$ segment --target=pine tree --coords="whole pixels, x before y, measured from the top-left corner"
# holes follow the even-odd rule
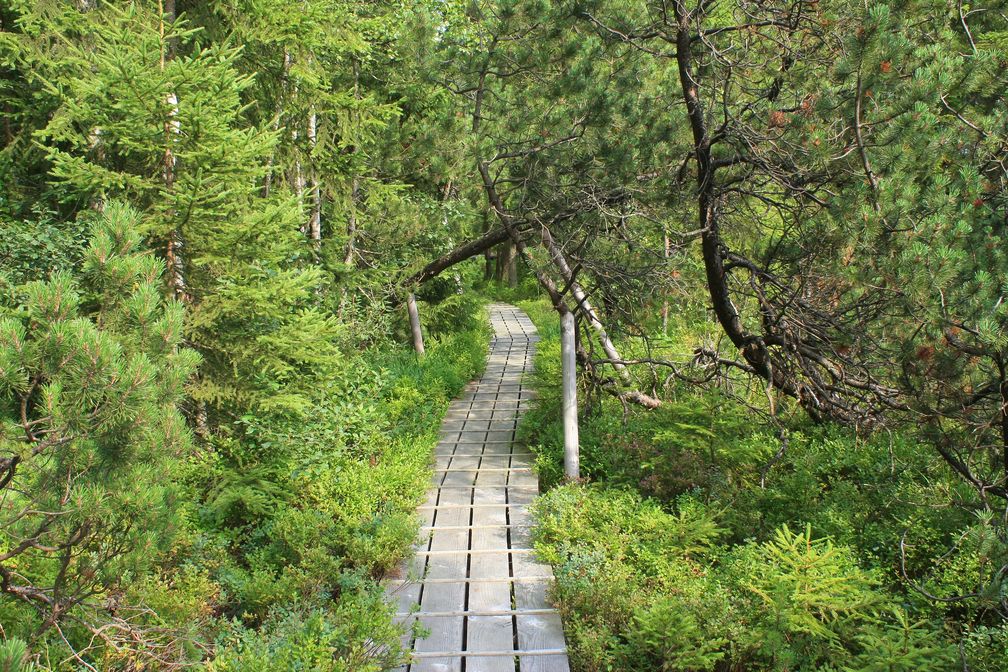
[[[200,358],[193,350],[182,347],[183,305],[162,298],[163,263],[140,250],[137,212],[112,201],[95,223],[79,281],[63,270],[24,286],[19,309],[0,319],[0,393],[3,422],[0,437],[0,526],[4,531],[0,552],[0,591],[33,609],[34,618],[17,623],[17,632],[38,636],[67,623],[114,648],[123,645],[158,656],[177,650],[180,644],[170,637],[149,638],[141,605],[129,603],[123,582],[142,577],[156,567],[179,524],[173,474],[192,448],[191,435],[177,407]]]

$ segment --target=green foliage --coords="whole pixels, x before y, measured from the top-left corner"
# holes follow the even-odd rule
[[[34,667],[31,663],[27,662],[28,654],[28,649],[27,645],[24,641],[17,638],[11,638],[0,643],[0,672],[30,672]]]
[[[198,554],[223,590],[221,608],[237,621],[236,640],[220,659],[224,669],[254,669],[268,660],[320,666],[322,653],[343,645],[359,666],[320,669],[373,669],[383,658],[368,658],[384,646],[393,654],[398,637],[374,593],[366,599],[355,595],[373,593],[376,588],[366,577],[381,577],[400,561],[416,537],[417,523],[413,513],[429,480],[429,461],[440,419],[449,401],[481,367],[486,353],[486,319],[477,317],[481,309],[469,302],[476,315],[466,315],[464,322],[479,328],[429,340],[427,356],[419,361],[407,348],[388,348],[352,355],[354,366],[340,369],[316,390],[312,399],[316,413],[307,418],[249,415],[242,419],[242,441],[218,439],[218,452],[194,463],[189,478],[204,495],[199,518],[212,542]],[[289,611],[295,603],[317,614],[308,630]],[[331,643],[299,648],[291,643],[315,635]]]
[[[535,504],[537,551],[555,567],[557,603],[563,614],[575,670],[871,669],[952,670],[958,658],[942,620],[962,613],[924,600],[892,570],[899,567],[901,533],[913,541],[903,548],[909,575],[925,589],[948,596],[971,593],[987,585],[1002,548],[984,525],[960,511],[937,505],[961,487],[912,435],[897,433],[860,438],[840,429],[811,427],[796,423],[772,434],[751,419],[732,399],[674,387],[665,408],[622,414],[604,398],[581,416],[582,466],[590,485],[554,487]],[[543,303],[524,304],[541,328],[536,403],[523,422],[522,435],[537,452],[540,473],[553,482],[561,477],[562,433],[559,424],[556,317]],[[977,645],[976,660],[985,660],[987,643]],[[945,555],[937,566],[929,559]]]
[[[715,665],[726,656],[722,649],[728,641],[712,636],[700,626],[693,614],[684,610],[675,600],[665,597],[635,614],[633,623],[626,637],[627,641],[623,648],[622,659],[627,669],[639,669],[660,670],[664,672],[696,672],[715,669]]]
[[[483,284],[479,258],[416,288],[402,279],[493,224],[475,163],[485,161],[514,222],[549,225],[626,358],[674,359],[674,367],[635,367],[630,381],[663,398],[661,409],[640,414],[609,395],[611,370],[580,382],[583,486],[556,487],[537,506],[537,548],[554,566],[575,668],[597,670],[938,670],[955,664],[954,642],[971,670],[1001,670],[1005,653],[1005,526],[990,505],[1004,484],[1003,394],[1008,353],[1008,258],[1004,246],[1006,33],[999,11],[933,2],[699,4],[677,22],[645,3],[266,0],[162,3],[15,1],[0,5],[0,504],[1,667],[21,666],[23,639],[38,664],[131,670],[204,662],[219,671],[271,669],[373,670],[397,665],[395,629],[375,583],[409,550],[442,410],[483,361],[487,328],[471,288],[522,304],[540,325],[536,404],[521,427],[546,488],[562,482],[557,321],[531,271],[556,270],[530,234],[518,287]],[[843,383],[864,351],[878,349],[878,383],[899,387],[922,425],[869,435],[799,421],[790,402],[735,370],[720,378],[696,353],[736,355],[710,317],[706,276],[692,244],[694,186],[685,178],[696,143],[683,114],[679,76],[669,50],[679,26],[707,31],[691,40],[720,172],[718,203],[733,295],[743,320],[795,325],[838,365],[819,372]],[[399,298],[417,292],[429,351],[421,361],[410,350]],[[954,478],[932,448],[960,458]],[[786,298],[778,315],[760,293]],[[599,355],[586,328],[585,352]]]
[[[590,670],[826,669],[945,670],[955,661],[954,650],[930,621],[914,621],[902,608],[882,609],[887,598],[877,579],[857,565],[853,550],[813,536],[810,526],[798,534],[783,525],[766,542],[750,542],[725,550],[716,545],[719,531],[708,509],[690,498],[680,500],[672,513],[626,492],[597,487],[565,486],[547,492],[535,505],[536,547],[541,556],[555,565],[557,599],[568,625],[568,640],[577,669]]]
[[[158,563],[169,552],[181,520],[173,474],[191,450],[191,436],[177,407],[199,359],[194,351],[181,347],[183,312],[178,302],[162,300],[159,288],[163,264],[138,250],[137,213],[121,204],[110,204],[95,222],[78,281],[65,271],[55,271],[49,280],[25,284],[17,313],[0,321],[0,387],[3,393],[3,429],[0,441],[3,536],[0,542],[6,556],[0,566],[6,592],[34,605],[44,632],[63,611],[100,627],[105,599],[121,600],[126,610],[132,598],[129,582],[157,572]],[[32,635],[29,621],[11,624],[13,634]]]
[[[968,631],[963,641],[963,646],[965,657],[971,669],[980,672],[994,672],[1003,669],[1004,661],[1008,655],[1008,624],[995,627],[979,626]]]
[[[5,234],[0,240],[0,286],[6,286],[12,294],[14,286],[35,279],[46,277],[54,270],[70,271],[81,259],[86,245],[87,226],[85,221],[69,223],[58,222],[52,212],[36,211],[29,216],[16,220],[0,219]]]
[[[331,609],[317,609],[306,611],[291,610],[279,611],[257,632],[236,626],[222,641],[217,657],[207,667],[208,672],[257,672],[261,670],[312,670],[320,672],[378,672],[393,667],[400,662],[400,656],[393,648],[376,654],[374,642],[394,641],[399,631],[391,625],[389,607],[379,589],[364,590],[349,583],[343,590],[338,604]]]
[[[860,618],[879,602],[880,598],[875,592],[875,584],[856,564],[850,551],[835,547],[829,540],[813,539],[810,524],[803,533],[794,534],[786,525],[776,530],[771,540],[757,546],[745,545],[729,562],[730,573],[741,577],[741,588],[755,595],[753,617],[758,634],[752,638],[757,645],[757,655],[786,668],[828,660],[832,646],[843,644],[842,638],[849,622]]]
[[[953,647],[942,641],[940,634],[934,630],[932,624],[925,621],[914,622],[904,610],[898,607],[893,607],[889,618],[885,618],[883,628],[867,629],[856,637],[862,650],[844,670],[871,672],[911,672],[917,670],[950,670],[959,660]]]

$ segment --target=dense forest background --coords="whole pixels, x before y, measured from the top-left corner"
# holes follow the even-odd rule
[[[399,634],[380,582],[409,550],[445,405],[483,365],[489,331],[481,306],[488,296],[520,303],[544,334],[537,359],[538,403],[522,426],[547,491],[536,505],[538,551],[553,564],[573,665],[579,670],[1005,670],[1008,657],[1008,122],[1008,8],[959,0],[663,2],[621,0],[353,2],[341,0],[0,0],[0,670],[383,670],[400,663]],[[557,317],[573,312],[578,322],[583,483],[563,483]],[[417,353],[406,315],[417,298],[426,352]]]

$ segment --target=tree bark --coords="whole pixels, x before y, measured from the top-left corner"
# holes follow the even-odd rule
[[[176,223],[174,210],[169,210],[171,225],[166,244],[165,252],[169,286],[175,298],[188,303],[189,297],[185,277],[184,259],[182,252],[183,244],[182,235]],[[178,99],[175,91],[171,91],[165,96],[169,111],[164,126],[165,146],[162,163],[162,174],[164,186],[169,195],[174,190],[176,162],[173,146],[182,132],[178,118]],[[174,57],[174,46],[166,37],[166,27],[174,23],[176,17],[175,0],[164,0],[160,7],[161,13],[160,27],[161,49],[159,64],[163,72],[167,61]]]
[[[513,288],[517,287],[518,283],[517,260],[517,251],[513,241],[508,240],[507,251],[506,273],[508,285]]]
[[[429,263],[422,269],[411,276],[403,284],[408,287],[424,283],[454,265],[478,255],[510,238],[507,229],[501,226],[486,233],[481,237],[464,244],[439,258]]]
[[[529,262],[525,245],[512,218],[506,210],[493,182],[486,162],[480,160],[477,166],[489,201],[495,213],[504,226],[515,245],[517,252],[525,258],[528,267],[532,269],[540,285],[547,293],[553,306],[561,315],[569,309],[559,288],[549,275]],[[562,273],[565,282],[569,284],[572,292],[593,329],[602,341],[604,350],[625,383],[632,383],[622,359],[609,338],[593,310],[590,316],[587,311],[591,309],[586,296],[578,284],[578,294],[573,293],[575,282],[568,266],[564,263],[567,273]],[[661,401],[637,390],[632,389],[620,392],[618,396],[626,401],[652,409],[661,405]],[[541,226],[546,246],[546,240],[553,241],[546,226]],[[558,251],[554,243],[552,248]],[[561,253],[558,258],[564,259]]]
[[[564,469],[565,479],[572,482],[580,480],[579,459],[579,438],[576,375],[576,335],[576,328],[574,316],[569,310],[561,314],[561,351],[562,373],[562,402],[564,445]]]
[[[415,295],[411,292],[407,298],[407,307],[412,337],[414,349],[418,356],[423,356],[425,351],[421,326]]]
[[[547,226],[543,224],[541,228],[543,244],[576,302],[589,325],[595,333],[606,355],[623,383],[629,386],[633,384],[628,370],[599,317],[590,303],[586,293],[576,279],[562,251],[555,242]],[[635,390],[632,394],[636,402],[649,408],[656,408],[661,405],[661,401]]]
[[[310,212],[308,222],[308,234],[316,250],[321,247],[321,223],[322,203],[320,186],[314,156],[317,143],[317,115],[313,107],[308,115],[307,126],[307,138],[309,146],[309,179],[308,183],[310,203]]]

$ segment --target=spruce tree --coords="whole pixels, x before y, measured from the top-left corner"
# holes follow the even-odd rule
[[[323,275],[310,265],[311,247],[297,235],[300,216],[296,203],[282,192],[263,199],[260,190],[277,132],[244,124],[242,95],[254,79],[238,72],[239,49],[222,42],[202,43],[202,30],[146,7],[103,4],[81,16],[72,7],[55,13],[39,8],[35,47],[46,52],[48,66],[37,75],[59,102],[50,122],[36,134],[48,151],[53,187],[63,200],[95,204],[112,197],[128,198],[141,208],[144,237],[169,263],[172,291],[188,305],[187,339],[204,356],[204,366],[189,392],[197,405],[210,405],[210,424],[238,416],[248,409],[288,412],[305,412],[310,378],[336,359],[334,322],[314,308]],[[42,38],[46,30],[61,36],[54,46]],[[203,430],[205,423],[198,410],[193,415]]]

